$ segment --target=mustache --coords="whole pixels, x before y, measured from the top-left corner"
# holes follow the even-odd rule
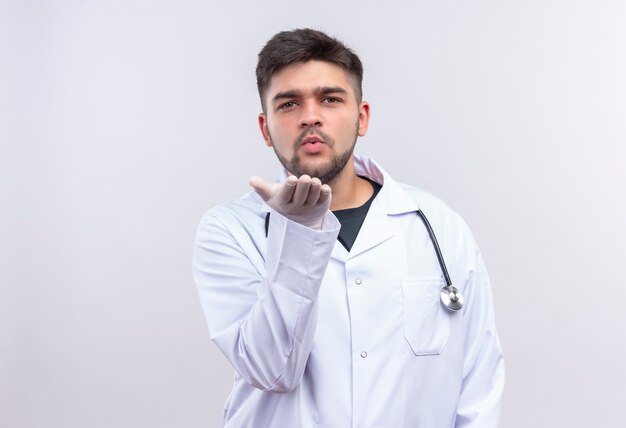
[[[310,135],[316,135],[322,138],[324,143],[332,147],[334,145],[334,141],[331,137],[320,130],[312,128],[308,128],[303,131],[296,139],[294,143],[294,149],[297,149],[301,145],[303,140]]]

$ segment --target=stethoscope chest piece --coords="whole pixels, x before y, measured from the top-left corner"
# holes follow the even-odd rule
[[[453,311],[459,311],[463,306],[464,300],[462,295],[457,288],[451,285],[447,285],[441,289],[440,297],[443,304],[449,309]]]

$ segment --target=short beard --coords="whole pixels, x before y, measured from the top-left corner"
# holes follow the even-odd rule
[[[351,145],[347,150],[332,157],[328,163],[317,168],[311,169],[304,167],[301,163],[300,157],[297,153],[297,149],[301,145],[301,141],[309,134],[319,134],[324,140],[325,144],[329,145],[332,149],[335,145],[334,139],[317,129],[308,129],[301,134],[296,140],[294,144],[294,156],[290,161],[284,157],[277,151],[275,146],[272,141],[272,146],[278,159],[286,170],[290,173],[298,177],[306,173],[311,177],[317,177],[324,184],[330,184],[341,173],[352,156],[358,136],[356,131],[354,139]]]

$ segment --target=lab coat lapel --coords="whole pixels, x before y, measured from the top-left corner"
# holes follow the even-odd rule
[[[375,198],[370,207],[362,226],[350,251],[347,255],[348,259],[356,256],[376,246],[394,236],[394,233],[392,229],[388,218],[387,209],[379,198]],[[337,244],[343,248],[341,243]]]
[[[335,242],[331,256],[331,258],[335,259],[341,262],[345,262],[349,256],[348,252],[338,239]]]

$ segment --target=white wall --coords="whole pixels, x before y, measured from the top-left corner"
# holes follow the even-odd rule
[[[216,427],[232,378],[231,369],[210,341],[191,276],[191,253],[196,224],[205,209],[247,191],[247,178],[253,174],[274,178],[276,167],[272,151],[264,147],[255,123],[259,109],[254,78],[255,55],[269,37],[280,30],[311,26],[338,36],[359,53],[366,67],[365,96],[373,106],[370,134],[359,142],[360,152],[372,155],[399,180],[418,185],[442,197],[466,218],[480,243],[492,277],[499,329],[506,355],[507,377],[502,427],[622,427],[625,343],[623,303],[626,297],[623,269],[626,253],[626,3],[619,1],[412,1],[389,6],[380,1],[256,2],[213,5],[205,1],[5,1],[0,7],[0,427]]]

